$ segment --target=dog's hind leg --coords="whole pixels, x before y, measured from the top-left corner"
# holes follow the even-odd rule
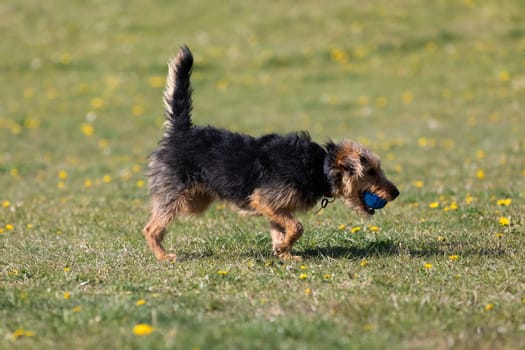
[[[144,235],[148,244],[152,250],[155,256],[159,260],[176,261],[176,255],[172,254],[167,254],[161,243],[162,243],[166,232],[166,228],[170,222],[171,222],[184,206],[185,202],[185,197],[179,197],[166,206],[160,203],[160,201],[154,197],[152,199],[152,212],[149,221],[146,225],[143,230]]]
[[[166,233],[166,226],[177,216],[188,216],[200,214],[207,209],[209,205],[215,198],[214,194],[208,191],[203,186],[192,186],[192,187],[182,191],[177,194],[172,196],[166,205],[166,198],[158,195],[152,197],[152,213],[150,219],[143,232],[148,243],[154,254],[158,260],[176,261],[176,256],[173,254],[167,254],[161,243]]]

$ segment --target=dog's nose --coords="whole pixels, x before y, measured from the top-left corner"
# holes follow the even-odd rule
[[[392,185],[392,188],[390,192],[392,199],[393,200],[398,197],[400,193],[396,186]]]

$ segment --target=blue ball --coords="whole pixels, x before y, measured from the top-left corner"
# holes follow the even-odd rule
[[[380,209],[384,207],[387,203],[387,200],[384,199],[371,192],[367,191],[365,191],[363,195],[363,199],[365,204],[370,208],[375,209]]]

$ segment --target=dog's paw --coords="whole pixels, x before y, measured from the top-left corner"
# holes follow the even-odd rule
[[[293,255],[288,251],[284,252],[278,252],[280,253],[274,252],[276,256],[278,256],[281,260],[286,261],[295,261],[299,262],[303,261],[302,257],[297,255]]]
[[[177,260],[177,258],[175,254],[165,254],[160,260],[168,262],[175,263]]]

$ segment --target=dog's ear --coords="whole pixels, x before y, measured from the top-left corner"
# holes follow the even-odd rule
[[[364,166],[361,163],[359,155],[355,153],[348,153],[336,161],[336,166],[343,170],[352,176],[362,174]]]

